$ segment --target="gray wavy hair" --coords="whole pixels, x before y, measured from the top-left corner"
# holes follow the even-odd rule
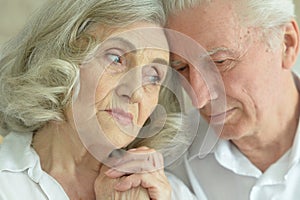
[[[41,127],[50,120],[64,120],[63,110],[71,100],[71,92],[79,75],[79,65],[81,60],[96,47],[97,43],[96,39],[86,33],[87,28],[97,23],[109,27],[124,27],[138,21],[144,21],[164,26],[165,21],[165,17],[163,8],[159,0],[51,0],[40,9],[36,13],[18,36],[7,43],[1,48],[0,55],[0,124],[1,128],[7,131],[12,131],[25,132],[34,131]]]
[[[255,27],[263,29],[262,30],[263,39],[267,41],[271,47],[275,45],[279,45],[278,42],[282,37],[283,33],[281,27],[292,20],[295,16],[295,6],[293,0],[230,0],[236,4],[236,10],[240,17],[241,24],[245,26],[250,26]],[[211,0],[162,0],[166,14],[169,15],[175,13],[184,9],[204,4],[211,2]]]

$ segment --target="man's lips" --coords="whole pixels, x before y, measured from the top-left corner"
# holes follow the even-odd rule
[[[235,109],[236,108],[232,108],[230,109],[229,109],[223,112],[219,112],[215,114],[211,114],[207,115],[209,119],[210,123],[214,124],[218,124],[225,123],[233,113]]]
[[[125,110],[119,109],[109,109],[104,111],[108,112],[115,120],[117,120],[120,124],[124,125],[128,125],[132,124],[133,119],[133,115],[130,113],[123,111]]]

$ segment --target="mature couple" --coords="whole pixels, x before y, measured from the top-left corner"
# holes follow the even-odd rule
[[[33,19],[19,36],[7,44],[1,51],[0,97],[1,127],[7,135],[0,147],[0,199],[190,199],[229,200],[254,199],[297,199],[300,194],[298,188],[300,181],[299,96],[299,78],[292,72],[299,50],[299,30],[294,18],[294,6],[292,0],[209,0],[137,0],[133,1],[121,0],[89,0],[83,1],[59,0],[49,2]],[[180,81],[206,123],[190,134],[181,114],[181,101],[172,85],[179,86]],[[163,159],[158,150],[166,159],[173,154],[177,154],[181,162],[169,163],[165,175]],[[172,65],[173,73],[168,69],[167,64]],[[159,108],[158,103],[165,107],[164,112]],[[141,138],[141,133],[152,134]],[[197,118],[198,113],[189,113]],[[191,146],[182,154],[191,141]]]

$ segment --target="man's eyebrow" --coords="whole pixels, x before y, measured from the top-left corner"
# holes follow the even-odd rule
[[[207,55],[211,56],[212,55],[220,51],[227,51],[231,50],[225,47],[216,47],[218,48],[214,48],[208,51],[207,50]]]
[[[200,56],[201,58],[208,57],[217,53],[221,51],[228,51],[226,52],[230,51],[230,49],[225,47],[216,47],[218,48],[214,48],[210,50],[206,51],[206,53],[204,53],[201,55]],[[179,65],[184,63],[183,61],[179,60],[171,60],[171,63],[169,63],[173,66]]]
[[[161,58],[157,58],[153,60],[152,63],[155,63],[165,65],[169,65],[169,62],[166,60]]]
[[[177,66],[183,64],[184,64],[184,62],[180,60],[171,60],[170,65],[173,66]]]

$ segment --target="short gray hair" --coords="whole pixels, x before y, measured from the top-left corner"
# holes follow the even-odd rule
[[[167,15],[173,14],[179,11],[181,11],[188,8],[191,8],[205,2],[210,2],[210,0],[162,0],[162,1],[166,15],[169,16]]]
[[[141,21],[149,22],[163,26],[165,22],[165,17],[163,8],[159,0],[51,0],[44,5],[32,18],[21,33],[15,38],[4,45],[0,52],[0,126],[7,131],[17,131],[21,132],[34,131],[41,127],[51,120],[64,120],[63,112],[65,108],[71,100],[71,92],[79,75],[79,65],[83,58],[96,47],[97,40],[90,35],[85,31],[94,24],[102,24],[108,27],[124,27],[133,23]]]
[[[281,27],[290,21],[295,17],[295,6],[292,0],[230,0],[236,4],[237,11],[241,18],[241,25],[256,27],[261,28],[267,42],[272,46],[276,39],[281,39],[282,34]],[[175,13],[184,9],[203,4],[212,1],[210,0],[162,0],[166,14],[169,15]]]

